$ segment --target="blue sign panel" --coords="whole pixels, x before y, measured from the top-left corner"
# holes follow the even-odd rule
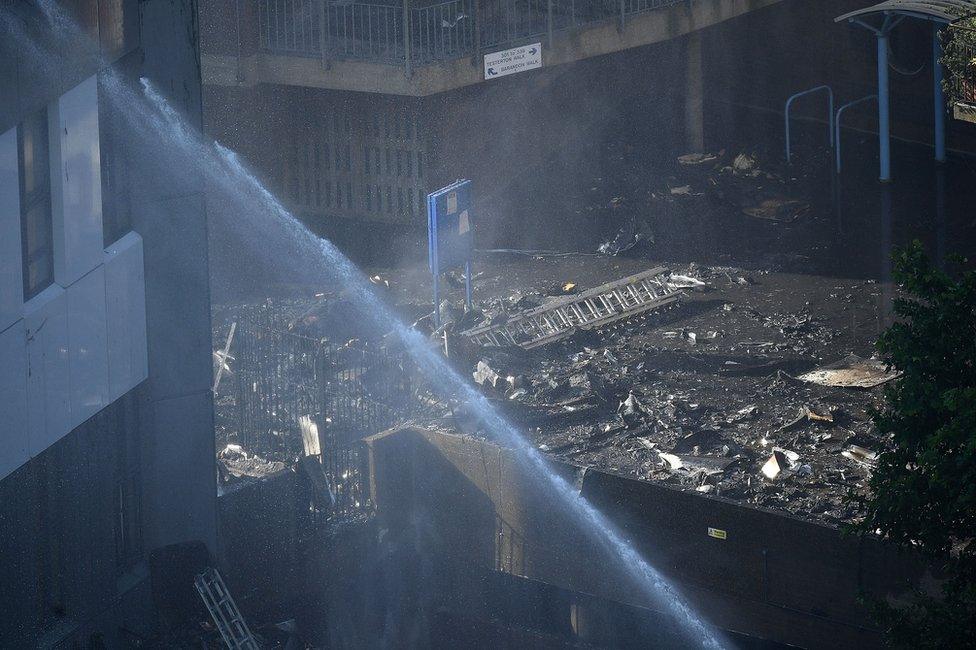
[[[429,266],[432,273],[437,274],[464,265],[470,261],[473,248],[473,224],[471,212],[471,182],[467,180],[460,180],[428,195]]]
[[[460,180],[427,196],[429,268],[433,276],[434,308],[435,323],[439,324],[439,275],[448,270],[461,266],[465,267],[467,304],[471,307],[471,268],[470,264],[473,251],[473,217],[471,212],[472,194],[470,180]]]

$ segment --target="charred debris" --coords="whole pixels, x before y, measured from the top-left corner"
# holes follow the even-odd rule
[[[378,270],[371,279],[410,323],[427,334],[434,345],[546,454],[568,462],[834,524],[856,517],[847,495],[864,491],[876,457],[887,445],[874,431],[869,412],[881,405],[880,385],[896,375],[870,356],[882,297],[875,281],[792,275],[775,268],[748,270],[731,265],[653,264],[655,224],[631,206],[621,218],[626,200],[615,196],[607,205],[615,230],[585,255],[490,255],[478,267],[474,309],[464,309],[462,281],[448,276],[454,295],[439,305],[441,327],[434,327],[423,269]],[[318,294],[313,297],[215,310],[216,364],[225,364],[217,394],[218,444],[222,487],[284,470],[312,472],[326,508],[360,510],[367,507],[359,440],[405,420],[477,436],[486,435],[477,419],[451,396],[434,394],[414,372],[388,332],[353,332],[342,295]],[[806,217],[810,205],[794,197],[790,181],[760,168],[754,155],[721,153],[681,156],[675,176],[644,198],[674,211],[675,202],[716,202],[743,217],[788,225]],[[237,323],[236,343],[225,347],[231,324]]]

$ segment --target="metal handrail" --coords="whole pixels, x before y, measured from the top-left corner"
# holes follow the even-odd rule
[[[832,89],[827,85],[821,85],[794,94],[788,98],[785,104],[784,114],[785,128],[785,146],[786,160],[787,164],[791,164],[791,144],[790,121],[790,109],[793,102],[800,97],[820,91],[826,90],[828,94],[828,126],[830,145],[833,148],[835,144],[834,133],[834,95]]]
[[[446,0],[404,10],[401,5],[341,0],[258,0],[258,21],[261,47],[265,52],[298,56],[379,61],[405,65],[463,58],[490,48],[504,48],[544,36],[551,42],[554,33],[577,29],[594,24],[619,21],[622,29],[626,17],[687,3],[691,0],[502,0],[489,6],[482,5],[476,17],[474,0]]]
[[[840,107],[837,111],[834,122],[836,147],[835,151],[836,159],[836,173],[840,175],[841,169],[841,145],[840,134],[841,118],[844,111],[853,106],[872,100],[878,100],[878,94],[872,94],[847,103]]]
[[[412,59],[421,63],[460,57],[474,48],[475,34],[474,9],[472,0],[448,0],[436,4],[411,8],[410,15],[411,39],[413,44]]]

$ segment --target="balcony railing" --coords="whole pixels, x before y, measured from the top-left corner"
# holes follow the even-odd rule
[[[406,13],[402,4],[378,4],[337,0],[259,0],[258,17],[261,50],[275,54],[407,64],[421,64],[476,55],[479,51],[517,45],[538,38],[552,39],[553,34],[598,23],[618,21],[622,29],[627,17],[688,2],[690,0],[480,0],[476,9],[476,0],[456,0],[420,6],[409,6]]]

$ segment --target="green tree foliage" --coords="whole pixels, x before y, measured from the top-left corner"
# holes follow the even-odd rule
[[[976,18],[969,18],[960,21],[942,32],[943,55],[941,61],[946,70],[943,83],[947,102],[951,105],[956,102],[976,105]]]
[[[933,267],[917,241],[913,246],[895,253],[895,280],[901,285],[902,297],[895,301],[896,322],[878,339],[877,347],[885,360],[904,373],[886,388],[886,407],[872,415],[878,431],[891,437],[892,449],[882,454],[870,481],[870,495],[861,501],[867,518],[858,527],[864,533],[878,531],[890,541],[921,551],[937,570],[941,582],[933,594],[919,592],[911,603],[898,606],[876,604],[876,611],[893,645],[914,648],[945,648],[976,647],[976,273],[967,270],[953,277]]]

